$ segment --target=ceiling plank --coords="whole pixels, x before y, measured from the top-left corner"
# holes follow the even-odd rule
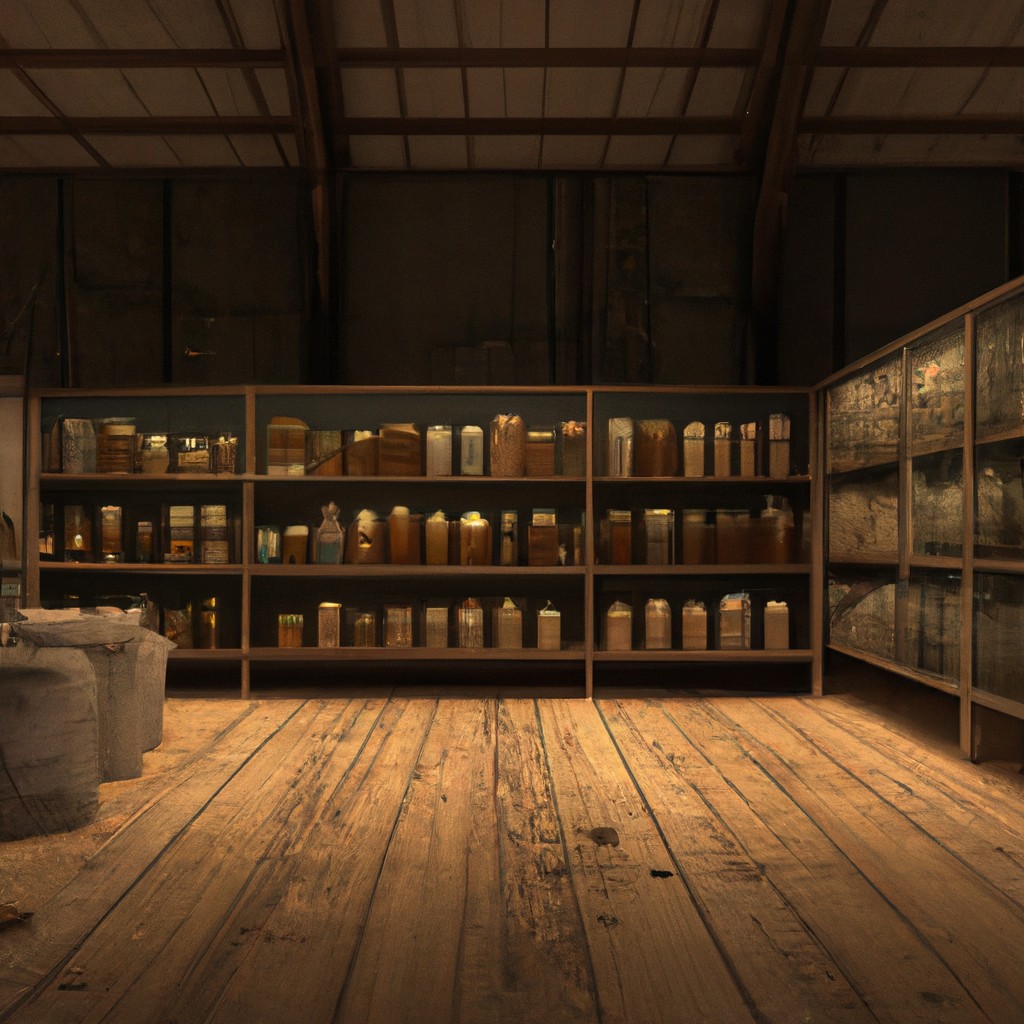
[[[640,48],[506,47],[404,48],[390,46],[386,48],[343,48],[338,51],[339,66],[346,68],[467,67],[535,67],[539,68],[606,67],[622,68],[637,67],[755,67],[759,58],[759,50],[747,48],[695,47],[685,48],[661,47]]]
[[[117,69],[195,67],[260,68],[279,67],[284,63],[285,55],[282,49],[250,49],[228,48],[206,49],[181,49],[170,47],[159,49],[0,49],[0,67],[65,69],[88,68],[113,68]]]

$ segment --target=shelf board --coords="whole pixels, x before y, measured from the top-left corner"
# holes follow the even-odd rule
[[[974,572],[990,572],[1016,574],[1024,573],[1024,560],[981,558],[975,557],[973,561]]]
[[[856,659],[950,694],[960,695],[961,689],[959,685],[944,678],[912,666],[906,665],[884,657],[839,644],[828,643],[828,649]]]
[[[984,433],[980,431],[976,431],[975,442],[976,446],[997,443],[1010,440],[1016,440],[1024,438],[1024,423],[1011,427]]]
[[[244,482],[247,478],[244,474],[182,473],[149,474],[141,473],[96,473],[78,474],[46,472],[39,475],[40,489],[45,490],[66,490],[108,488],[137,488],[148,489],[175,488],[186,485],[193,487],[224,488]]]
[[[199,649],[191,648],[187,649],[175,648],[169,652],[169,658],[178,661],[195,661],[238,662],[242,660],[243,652],[239,649]]]
[[[707,565],[691,565],[687,564],[667,565],[600,565],[593,568],[594,576],[665,576],[692,575],[711,576],[753,574],[760,575],[808,575],[812,569],[808,563],[738,564],[716,564]]]
[[[963,570],[963,558],[958,556],[946,556],[919,554],[912,554],[909,559],[909,565],[914,568]]]
[[[774,650],[760,650],[731,651],[713,650],[643,650],[621,651],[594,651],[593,662],[689,662],[746,664],[751,663],[811,663],[814,652],[804,649]]]
[[[258,483],[290,486],[325,483],[341,485],[391,484],[406,485],[441,484],[465,487],[487,485],[532,485],[555,486],[582,485],[587,481],[583,476],[549,476],[499,477],[487,475],[474,476],[464,475],[436,476],[418,475],[414,476],[358,475],[264,474],[246,474],[244,479]]]
[[[899,459],[898,454],[883,459],[869,460],[855,463],[835,465],[829,467],[827,471],[828,476],[832,477],[841,475],[852,474],[888,468],[894,471],[898,469]]]
[[[962,432],[957,437],[949,437],[920,442],[911,442],[909,449],[910,458],[922,457],[949,452],[960,451],[964,448],[964,436]]]
[[[330,565],[308,564],[260,564],[252,564],[248,570],[251,576],[286,577],[341,577],[352,578],[371,577],[410,578],[485,576],[494,577],[527,577],[552,576],[560,578],[585,575],[586,569],[582,566],[528,567],[440,565],[350,564]]]
[[[39,562],[40,573],[64,572],[83,573],[168,573],[238,575],[242,574],[242,566],[236,563],[226,564],[184,563],[131,563],[127,562],[115,563],[77,562]]]
[[[708,476],[692,477],[679,475],[667,476],[594,476],[594,483],[606,485],[610,484],[647,485],[653,483],[664,484],[701,485],[705,486],[721,484],[730,485],[809,484],[812,480],[811,474],[796,474],[784,477],[754,476]]]
[[[267,647],[250,649],[248,656],[249,662],[276,662],[299,661],[318,662],[363,661],[387,662],[402,661],[429,662],[471,662],[475,661],[504,662],[582,662],[586,659],[583,650],[539,650],[535,648],[512,649],[478,648],[473,649],[412,647],[407,648],[347,647],[321,648],[313,647],[287,648]]]
[[[861,555],[845,554],[837,556],[828,556],[826,560],[829,567],[835,566],[852,567],[890,567],[896,569],[899,565],[899,560],[896,554],[890,556],[865,554]]]
[[[976,704],[984,706],[1020,719],[1024,719],[1024,701],[1017,701],[1011,698],[986,692],[974,687],[971,691],[971,701]]]

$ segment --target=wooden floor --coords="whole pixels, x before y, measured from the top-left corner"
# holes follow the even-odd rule
[[[1024,782],[1006,769],[963,762],[947,745],[922,742],[865,703],[840,696],[564,700],[372,698],[253,701],[169,700],[164,745],[147,758],[144,778],[103,786],[99,820],[75,833],[0,845],[0,899],[34,915],[0,931],[0,1020],[46,1024],[83,1021],[158,1024],[213,1021],[279,1023],[673,1022],[891,1022],[1015,1024],[1024,1018]]]

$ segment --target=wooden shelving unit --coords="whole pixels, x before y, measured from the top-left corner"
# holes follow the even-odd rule
[[[679,665],[670,677],[681,685],[727,666],[746,676],[745,689],[757,689],[757,666],[789,666],[796,673],[794,688],[820,692],[820,542],[812,535],[816,431],[809,390],[776,388],[374,388],[257,386],[218,389],[117,391],[48,390],[35,393],[30,402],[29,535],[41,529],[40,506],[86,505],[121,504],[127,533],[137,519],[157,515],[162,504],[226,504],[238,534],[235,559],[226,565],[63,561],[60,550],[48,561],[33,549],[28,559],[27,600],[32,604],[145,592],[160,605],[215,596],[223,623],[220,649],[172,651],[172,670],[237,669],[238,694],[260,693],[257,677],[289,665],[297,672],[327,669],[340,681],[347,672],[375,671],[389,663],[436,677],[447,666],[498,668],[542,684],[546,670],[576,679],[581,694],[591,695],[605,668],[621,683],[632,667]],[[298,416],[313,429],[350,431],[392,422],[474,424],[485,427],[500,412],[517,412],[530,427],[574,420],[588,423],[585,474],[536,477],[273,475],[267,472],[267,428],[272,416]],[[394,504],[425,515],[442,508],[450,520],[471,509],[485,512],[497,537],[501,509],[518,511],[521,563],[526,561],[526,534],[532,508],[557,507],[560,523],[582,525],[580,564],[541,567],[368,564],[264,564],[258,560],[255,537],[259,525],[302,523],[315,532],[321,505],[332,499],[341,507],[345,526],[361,507],[386,515]],[[669,419],[679,431],[690,421],[766,424],[777,411],[791,417],[791,475],[771,478],[759,473],[768,464],[759,441],[758,474],[688,477],[678,474],[653,477],[610,476],[604,461],[608,418]],[[132,416],[140,432],[231,432],[239,438],[239,459],[234,474],[70,474],[42,468],[45,439],[58,417],[102,418]],[[413,647],[316,647],[316,609],[322,600],[355,609],[404,602],[418,609],[430,599],[453,606],[469,595],[494,603],[509,595],[524,607],[524,648],[427,648],[416,624]],[[786,563],[681,564],[680,509],[760,508],[766,495],[782,495],[806,527],[802,548]],[[681,606],[690,597],[706,601],[714,645],[714,608],[727,592],[750,590],[756,616],[765,600],[786,598],[791,608],[791,650],[682,651],[679,637]],[[610,508],[629,508],[638,523],[647,508],[670,508],[677,512],[675,565],[601,564],[597,534],[601,519]],[[632,651],[602,651],[601,619],[610,601],[627,593],[633,602],[636,637]],[[643,601],[656,595],[671,603],[675,650],[643,650]],[[562,613],[562,650],[537,650],[535,624],[527,623],[549,599]],[[304,615],[304,645],[299,648],[276,647],[277,616],[284,612]],[[756,648],[761,627],[751,630]]]
[[[1019,279],[943,316],[824,381],[817,389],[825,436],[818,469],[825,490],[820,507],[826,551],[830,549],[829,531],[844,533],[827,558],[828,591],[823,606],[832,609],[826,643],[831,648],[959,698],[961,749],[971,757],[980,757],[982,740],[975,709],[982,706],[1024,720],[1024,682],[1020,654],[1024,609],[1024,532],[1021,463],[1024,451],[1024,279]],[[848,523],[832,506],[837,502],[849,509],[848,492],[863,493],[865,502],[890,503],[891,495],[871,486],[896,475],[897,548],[894,557],[851,553]],[[872,437],[873,425],[898,423],[898,436]],[[869,432],[862,440],[869,457],[857,462],[857,425]],[[878,406],[882,379],[891,389],[880,415]]]

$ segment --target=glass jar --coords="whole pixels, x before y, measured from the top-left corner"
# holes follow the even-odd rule
[[[202,649],[217,649],[220,645],[220,626],[216,598],[210,597],[202,602],[199,616],[198,635],[198,647]]]
[[[514,566],[518,564],[518,516],[516,511],[505,510],[501,514],[500,553],[500,566]]]
[[[548,601],[543,609],[539,610],[537,614],[537,648],[543,650],[561,650],[561,616],[559,611]]]
[[[412,608],[408,605],[386,605],[384,609],[384,647],[389,648],[408,648],[413,646],[412,625]]]
[[[492,536],[489,522],[478,512],[472,511],[464,514],[460,520],[460,565],[487,566],[492,565]]]
[[[341,616],[342,608],[340,604],[332,602],[322,602],[318,607],[318,648],[338,648],[341,643]]]
[[[71,562],[91,562],[93,558],[93,528],[92,519],[84,505],[69,505],[64,507],[64,560]]]
[[[304,617],[300,614],[287,613],[278,615],[278,646],[282,648],[301,648],[303,644],[303,635]]]
[[[139,473],[149,475],[167,474],[170,464],[170,452],[167,445],[167,436],[163,434],[142,434],[139,440],[137,456],[137,468]]]
[[[344,548],[345,533],[338,521],[340,511],[337,505],[332,501],[321,507],[322,515],[322,521],[316,531],[315,544],[315,564],[332,565],[341,564]]]
[[[448,565],[449,530],[448,521],[443,510],[437,510],[426,519],[425,528],[426,564],[431,565]]]
[[[716,514],[715,532],[716,536],[716,561],[720,564],[745,564],[748,560],[748,542],[751,519],[749,509],[717,509]]]
[[[671,650],[671,611],[668,601],[662,598],[651,598],[645,604],[645,650]]]
[[[96,437],[92,420],[81,418],[65,418],[61,423],[60,429],[61,447],[61,468],[64,473],[73,474],[96,473]]]
[[[427,426],[426,432],[426,444],[425,471],[427,476],[450,476],[452,472],[452,426],[445,424]]]
[[[484,648],[483,610],[479,602],[474,598],[467,598],[458,606],[457,613],[458,647],[463,648]]]
[[[517,649],[522,648],[522,611],[512,598],[506,597],[501,606],[494,610],[494,647],[501,649]]]
[[[618,599],[607,609],[604,619],[605,651],[628,651],[632,649],[632,608],[626,603]]]
[[[708,511],[704,509],[684,509],[681,514],[682,550],[682,564],[695,565],[707,565],[714,564],[716,560],[716,523],[708,521]]]
[[[125,474],[134,473],[136,440],[136,428],[134,419],[122,417],[99,419],[96,424],[96,469],[98,473]]]

